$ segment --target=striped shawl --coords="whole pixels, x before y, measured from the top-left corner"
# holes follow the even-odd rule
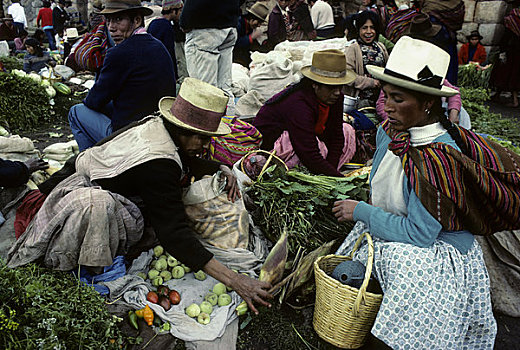
[[[392,139],[388,149],[401,158],[402,166],[415,192],[429,213],[440,222],[445,230],[466,230],[478,235],[489,235],[499,231],[520,229],[520,156],[494,142],[463,128],[455,127],[462,139],[467,155],[446,144],[434,143],[418,147],[411,146],[408,132],[396,132],[389,127],[389,123],[385,120],[382,127]]]

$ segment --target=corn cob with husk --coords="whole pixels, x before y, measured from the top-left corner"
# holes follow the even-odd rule
[[[284,230],[277,242],[268,255],[260,271],[259,280],[267,282],[273,285],[280,281],[283,275],[288,255],[287,232]],[[245,314],[248,308],[247,304],[244,300],[235,310],[238,316]]]

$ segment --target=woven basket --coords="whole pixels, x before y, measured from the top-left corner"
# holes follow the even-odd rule
[[[371,293],[366,291],[372,273],[374,251],[372,238],[367,232],[359,237],[350,255],[346,256],[329,255],[321,257],[315,261],[314,267],[316,286],[316,302],[314,312],[313,325],[315,330],[320,337],[330,343],[340,348],[347,349],[357,349],[363,345],[372,327],[384,295]],[[343,284],[329,275],[339,263],[352,259],[355,252],[359,247],[365,236],[368,242],[368,260],[366,268],[365,277],[360,289]]]
[[[270,152],[263,150],[257,149],[259,150],[254,150],[249,152],[241,159],[240,164],[240,169],[244,174],[248,174],[244,168],[244,164],[243,163],[244,159],[252,153],[262,154],[268,157],[266,162],[264,166],[262,167],[261,171],[257,177],[259,179],[267,169],[272,163],[276,163],[277,165],[282,166],[287,172],[289,170],[287,166],[284,161],[275,155],[276,151],[274,150]]]

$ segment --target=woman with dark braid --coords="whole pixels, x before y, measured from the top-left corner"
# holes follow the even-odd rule
[[[440,48],[425,41],[403,37],[396,44],[385,67],[366,66],[371,75],[381,81],[386,100],[384,109],[389,118],[378,128],[377,143],[370,179],[371,193],[369,203],[347,200],[334,202],[333,211],[339,222],[357,220],[356,225],[336,254],[344,255],[350,252],[358,237],[367,230],[374,239],[374,275],[380,283],[384,297],[372,330],[375,339],[394,349],[493,349],[497,328],[493,315],[489,287],[489,280],[481,249],[473,235],[488,235],[506,228],[520,227],[520,158],[496,144],[470,131],[453,125],[442,110],[440,98],[456,95],[458,91],[443,85],[451,57]],[[354,260],[367,263],[367,247],[365,243],[355,254]]]

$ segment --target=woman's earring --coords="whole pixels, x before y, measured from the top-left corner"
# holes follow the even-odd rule
[[[432,111],[426,108],[425,111],[429,116],[431,112]]]

